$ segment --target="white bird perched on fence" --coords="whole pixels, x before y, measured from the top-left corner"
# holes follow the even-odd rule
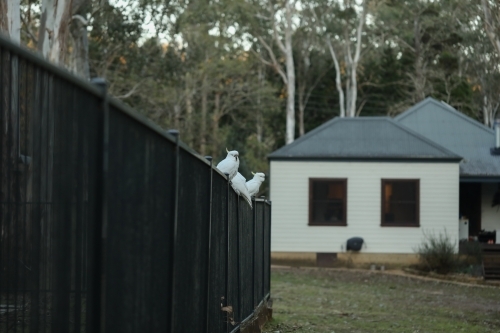
[[[263,173],[251,173],[255,176],[252,179],[247,182],[246,181],[246,186],[250,195],[250,196],[254,196],[258,194],[260,186],[265,179],[265,174]]]
[[[246,186],[246,180],[238,171],[236,175],[231,181],[231,185],[238,195],[241,195],[247,202],[250,206],[252,209],[251,197],[248,190]]]
[[[218,169],[224,173],[230,174],[229,175],[229,180],[232,180],[236,175],[238,171],[239,165],[239,155],[238,151],[228,151],[226,147],[227,154],[226,158],[217,164],[217,169]]]

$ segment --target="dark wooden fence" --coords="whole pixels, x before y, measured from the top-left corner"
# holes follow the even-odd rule
[[[211,159],[199,156],[180,141],[175,132],[168,133],[108,96],[102,86],[81,81],[4,39],[0,39],[0,152],[1,156],[0,189],[0,332],[186,332],[193,333],[238,331],[241,323],[250,318],[257,307],[268,300],[270,289],[270,202],[255,198],[253,211],[231,188],[226,177],[213,167]]]

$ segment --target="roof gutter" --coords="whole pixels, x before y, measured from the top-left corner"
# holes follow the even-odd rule
[[[336,161],[355,162],[405,162],[434,163],[438,162],[443,163],[459,163],[463,157],[432,158],[434,157],[427,158],[407,157],[297,157],[275,156],[267,156],[269,161],[291,161],[314,162],[332,162]]]
[[[496,176],[460,176],[460,183],[500,183],[500,175]]]

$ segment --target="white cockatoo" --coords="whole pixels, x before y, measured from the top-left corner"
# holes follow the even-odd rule
[[[229,179],[232,180],[236,175],[238,171],[239,165],[239,155],[238,151],[228,151],[226,147],[227,154],[226,158],[217,164],[217,170],[218,168],[221,172],[229,174]]]
[[[265,179],[265,174],[263,173],[253,173],[252,171],[252,173],[254,177],[246,183],[246,186],[250,195],[250,196],[254,196],[258,194],[260,186]]]
[[[238,195],[241,195],[247,202],[250,206],[252,209],[251,197],[245,184],[246,180],[238,171],[236,175],[231,181],[231,185]]]

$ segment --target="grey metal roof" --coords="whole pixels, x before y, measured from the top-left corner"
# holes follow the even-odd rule
[[[435,142],[456,154],[464,158],[460,164],[460,176],[465,177],[470,176],[474,177],[481,176],[500,176],[500,156],[495,156],[491,155],[490,150],[495,144],[495,135],[493,130],[459,112],[447,104],[436,100],[432,98],[427,98],[396,117],[395,120]]]
[[[329,121],[291,143],[275,151],[268,156],[270,160],[283,159],[295,159],[312,160],[347,159],[392,160],[396,159],[409,160],[435,160],[458,161],[462,158],[455,154],[387,117],[361,117],[359,118],[335,118]]]

